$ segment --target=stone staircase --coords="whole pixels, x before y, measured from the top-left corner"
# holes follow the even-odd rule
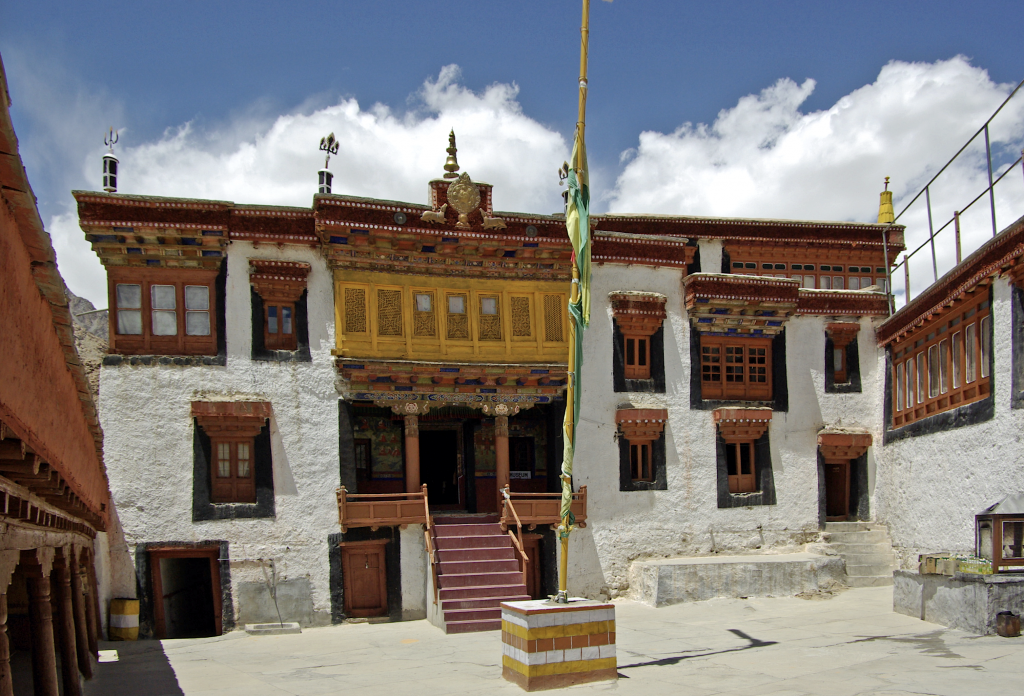
[[[827,542],[844,560],[846,565],[847,585],[851,587],[871,587],[892,585],[892,578],[895,562],[891,541],[884,525],[864,522],[827,522],[824,535]]]
[[[446,633],[461,633],[494,630],[501,628],[501,601],[529,600],[515,550],[507,533],[503,533],[495,516],[485,517],[434,517],[434,526],[437,551],[439,562],[438,599]]]

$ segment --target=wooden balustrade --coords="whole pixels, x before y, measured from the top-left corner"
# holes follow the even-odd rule
[[[503,499],[503,515],[510,513],[516,524],[518,533],[518,537],[509,529],[505,526],[502,527],[507,533],[520,557],[520,566],[522,574],[524,587],[527,583],[529,558],[523,545],[523,538],[522,523],[511,499],[509,487],[507,484],[501,491]]]
[[[518,521],[532,530],[539,525],[557,525],[561,523],[560,511],[561,501],[561,493],[519,493],[511,492],[508,501],[503,501],[501,523],[503,531]],[[581,486],[579,491],[574,493],[571,509],[576,518],[576,527],[585,528],[587,515],[587,486]],[[510,501],[514,506],[514,511],[510,510]]]
[[[339,509],[339,523],[343,532],[352,527],[370,527],[374,530],[386,526],[402,526],[412,524],[429,524],[430,518],[427,497],[427,485],[423,484],[420,492],[387,494],[351,494],[343,487],[336,490]]]

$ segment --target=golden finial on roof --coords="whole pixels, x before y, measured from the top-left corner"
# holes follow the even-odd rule
[[[444,166],[445,173],[442,178],[449,179],[457,179],[459,175],[457,173],[460,168],[456,156],[457,151],[454,130],[449,133],[449,146],[446,150],[449,154]]]
[[[886,176],[883,191],[880,195],[880,202],[877,223],[891,223],[895,220],[892,198],[892,191],[889,191],[888,188],[890,177]]]

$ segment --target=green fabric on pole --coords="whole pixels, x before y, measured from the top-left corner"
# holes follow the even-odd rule
[[[569,375],[568,395],[571,400],[564,423],[564,441],[561,482],[562,486],[561,516],[565,522],[560,533],[566,537],[576,521],[571,509],[573,491],[571,479],[573,466],[576,426],[579,420],[582,388],[581,378],[583,357],[582,346],[583,332],[589,323],[591,274],[591,254],[589,212],[589,188],[586,156],[582,133],[577,129],[568,181],[569,191],[566,219],[567,232],[573,246],[580,277],[577,301],[568,303],[571,346],[574,358],[573,365],[574,369]]]

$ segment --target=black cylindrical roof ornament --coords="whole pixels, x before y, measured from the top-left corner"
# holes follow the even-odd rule
[[[118,132],[111,127],[107,136],[105,136],[104,142],[108,148],[108,152],[103,155],[103,190],[112,193],[117,192],[117,183],[118,167],[119,161],[113,153],[113,147],[118,141]]]
[[[318,192],[322,194],[328,194],[332,193],[332,185],[333,175],[329,170],[329,162],[331,154],[337,154],[339,150],[339,144],[333,132],[321,139],[319,150],[326,152],[325,167],[318,171]]]

